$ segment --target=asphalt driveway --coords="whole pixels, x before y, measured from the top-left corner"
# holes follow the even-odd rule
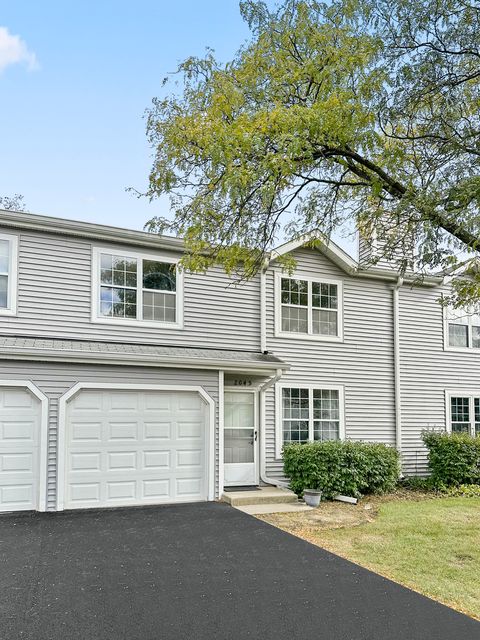
[[[228,506],[210,503],[204,504],[96,512],[0,516],[0,638],[32,640],[178,640],[229,639],[284,640],[474,640],[480,638],[480,624],[449,609]]]

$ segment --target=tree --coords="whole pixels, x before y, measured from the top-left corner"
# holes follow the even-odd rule
[[[26,212],[27,210],[24,203],[24,196],[17,194],[11,196],[0,196],[0,209],[9,211]]]
[[[245,0],[239,5],[253,35],[228,64],[219,64],[211,51],[202,59],[189,57],[177,69],[183,81],[182,94],[154,100],[147,119],[147,134],[155,153],[147,196],[170,195],[175,220],[152,219],[148,226],[153,231],[171,230],[185,237],[189,254],[185,265],[196,270],[218,260],[230,271],[239,270],[248,277],[260,268],[264,255],[280,232],[288,239],[318,230],[328,238],[333,230],[353,221],[368,239],[376,229],[384,241],[383,255],[397,258],[399,273],[407,268],[407,251],[414,236],[417,270],[455,272],[466,260],[478,255],[480,236],[480,5],[464,0],[338,0],[328,4],[312,0],[288,0],[278,9],[270,10],[264,2]],[[480,279],[473,268],[468,279],[458,280],[455,304],[480,298]]]

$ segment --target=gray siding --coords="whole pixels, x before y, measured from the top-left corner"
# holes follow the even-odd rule
[[[239,287],[219,269],[212,269],[206,274],[184,274],[184,329],[170,329],[95,323],[91,321],[91,281],[92,241],[41,233],[19,233],[19,246],[18,317],[0,316],[0,333],[66,338],[96,339],[178,345],[257,350],[260,345],[259,328],[260,318],[258,278]],[[125,247],[99,243],[99,246],[126,250]]]
[[[440,289],[415,289],[403,287],[400,297],[401,367],[402,401],[402,446],[406,472],[413,474],[424,474],[427,470],[426,452],[421,441],[422,429],[446,427],[445,390],[461,390],[480,393],[480,353],[473,350],[460,353],[444,349],[443,324],[443,313],[439,303]]]
[[[215,422],[215,496],[218,494],[218,373],[214,371],[129,367],[90,365],[51,364],[36,362],[10,362],[3,360],[0,365],[0,380],[30,380],[49,398],[48,463],[47,492],[47,508],[55,511],[56,499],[57,439],[58,427],[58,400],[66,391],[79,382],[158,384],[201,385],[214,400],[216,413]]]
[[[347,438],[379,441],[394,445],[395,440],[394,407],[392,299],[391,286],[384,282],[350,277],[316,250],[302,249],[294,253],[297,262],[296,277],[308,276],[332,278],[343,281],[344,342],[330,342],[319,340],[303,340],[296,338],[276,338],[274,326],[274,272],[279,268],[273,267],[267,272],[267,348],[292,366],[281,381],[296,384],[308,383],[328,388],[329,385],[343,385],[345,396],[345,425]],[[272,476],[282,476],[282,462],[275,459],[275,392],[272,388],[267,393],[266,403],[267,413],[267,472]]]

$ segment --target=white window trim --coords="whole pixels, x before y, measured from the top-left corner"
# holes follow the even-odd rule
[[[446,430],[448,433],[452,433],[451,397],[467,397],[469,400],[470,435],[475,435],[475,421],[474,402],[474,398],[480,398],[480,389],[474,390],[458,389],[460,390],[446,390],[445,393],[446,419]]]
[[[284,388],[304,389],[309,390],[309,425],[313,420],[313,406],[311,390],[325,390],[338,391],[339,395],[339,440],[345,440],[345,399],[344,386],[326,383],[304,384],[292,381],[290,382],[283,382],[275,384],[275,459],[282,460],[283,434],[282,393]]]
[[[275,337],[294,339],[334,342],[343,342],[343,281],[331,279],[315,276],[309,276],[301,275],[289,276],[279,271],[275,271],[275,283],[274,287],[275,303]],[[282,331],[282,326],[281,281],[283,278],[293,280],[303,280],[309,283],[308,325],[312,326],[311,286],[312,282],[328,284],[332,284],[337,286],[337,318],[338,336],[330,336],[318,334],[289,332]]]
[[[100,305],[100,254],[104,253],[121,256],[135,258],[139,260],[150,260],[178,265],[180,258],[172,257],[162,254],[153,254],[135,250],[130,251],[120,250],[109,247],[101,247],[95,246],[92,250],[92,279],[91,321],[94,323],[138,327],[145,327],[161,329],[183,329],[183,314],[184,284],[183,271],[176,267],[176,322],[147,321],[135,319],[105,317],[100,315],[99,311]],[[138,274],[137,289],[137,305],[142,305],[142,288]]]
[[[7,308],[0,308],[0,315],[7,316],[15,316],[17,312],[17,293],[18,271],[18,236],[9,234],[0,234],[0,240],[5,240],[9,242],[9,268],[8,279],[7,302]]]
[[[443,310],[444,341],[444,351],[447,351],[463,353],[480,353],[480,348],[475,348],[472,346],[465,347],[451,346],[449,343],[449,325],[451,320],[452,320],[449,316],[448,309],[444,307]],[[461,326],[468,326],[468,335],[469,345],[472,345],[472,325],[470,317],[468,323]],[[456,322],[451,322],[454,324]]]

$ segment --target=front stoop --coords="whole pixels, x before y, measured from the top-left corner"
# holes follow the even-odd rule
[[[234,507],[237,509],[245,513],[252,515],[258,515],[280,513],[292,513],[310,511],[314,509],[299,501],[296,503],[287,503],[267,504],[247,505]]]
[[[297,496],[292,490],[276,487],[272,487],[260,487],[259,490],[251,491],[247,490],[222,494],[221,500],[235,507],[239,507],[248,505],[285,504],[299,504]]]

